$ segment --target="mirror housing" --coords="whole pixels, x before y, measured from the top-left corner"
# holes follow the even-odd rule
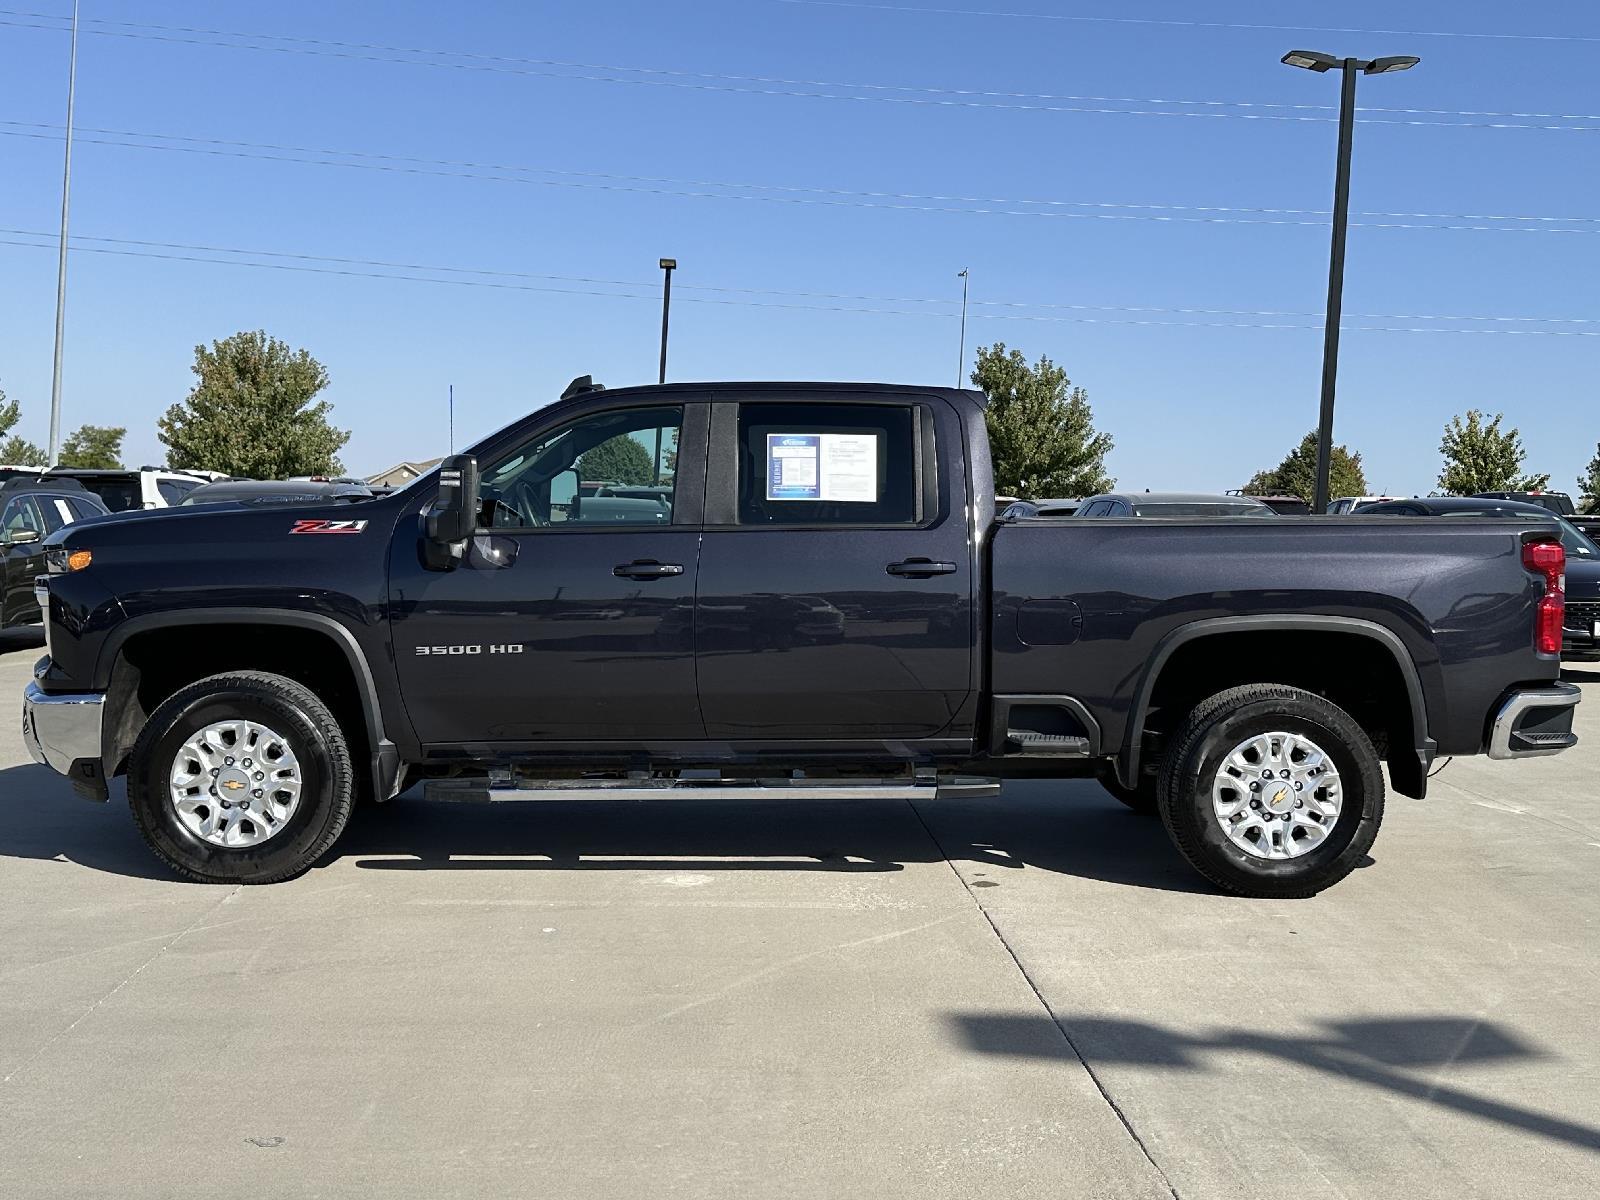
[[[42,539],[39,531],[31,529],[18,529],[5,532],[4,541],[7,546],[35,543]]]
[[[440,466],[438,497],[424,517],[424,555],[430,569],[450,569],[460,561],[476,527],[479,474],[477,461],[472,455],[454,455],[444,459]]]

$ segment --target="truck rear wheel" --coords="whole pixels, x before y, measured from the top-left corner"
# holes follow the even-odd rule
[[[345,827],[352,807],[354,774],[347,743],[336,718],[313,692],[295,681],[264,672],[233,672],[205,678],[181,689],[159,707],[143,729],[131,754],[128,777],[129,804],[138,828],[153,851],[174,870],[191,879],[211,883],[267,883],[287,879],[308,869],[327,851]]]
[[[1253,684],[1220,692],[1196,706],[1179,731],[1161,771],[1159,804],[1163,822],[1178,848],[1197,870],[1224,890],[1257,898],[1298,898],[1311,896],[1344,878],[1362,861],[1376,838],[1384,808],[1384,787],[1379,758],[1364,730],[1342,709],[1320,696],[1282,684]]]

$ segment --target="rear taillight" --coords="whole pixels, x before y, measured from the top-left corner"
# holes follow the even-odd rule
[[[1523,547],[1523,563],[1528,570],[1542,577],[1545,592],[1538,603],[1535,626],[1535,647],[1540,654],[1559,655],[1561,650],[1564,609],[1565,574],[1565,551],[1560,542],[1527,542]]]

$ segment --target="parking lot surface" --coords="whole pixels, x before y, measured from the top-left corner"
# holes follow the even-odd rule
[[[1426,802],[1394,796],[1370,865],[1319,898],[1283,903],[1213,893],[1172,851],[1157,821],[1132,815],[1089,782],[1009,784],[999,799],[918,803],[438,806],[407,798],[360,813],[327,862],[290,884],[245,889],[178,883],[142,846],[123,803],[90,804],[24,753],[14,718],[0,726],[0,1185],[5,1196],[1108,1197],[1592,1197],[1600,1193],[1600,668],[1580,668],[1579,749],[1522,765],[1458,759],[1439,775]],[[0,703],[15,707],[39,641],[0,634]]]

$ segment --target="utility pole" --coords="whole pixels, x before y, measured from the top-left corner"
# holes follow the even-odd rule
[[[48,445],[48,462],[51,467],[57,464],[59,454],[64,331],[64,317],[68,246],[71,159],[74,122],[76,59],[79,23],[78,0],[74,0],[72,20],[62,194],[61,219],[58,259],[58,282],[55,319],[51,405]]]
[[[450,454],[454,455],[454,442],[453,419],[454,414],[453,395],[453,383],[448,386],[448,423],[449,433],[448,437]]]
[[[969,275],[969,269],[963,269],[958,276],[963,281],[962,304],[960,322],[960,343],[958,351],[958,367],[955,385],[957,389],[961,388],[963,375],[965,367],[964,350],[965,330],[967,315]]]
[[[659,372],[658,383],[664,383],[666,375],[668,337],[672,272],[677,266],[676,259],[660,258],[659,264],[664,273],[663,301]]]
[[[1321,52],[1291,51],[1281,59],[1285,64],[1322,73],[1338,67],[1342,73],[1335,188],[1319,416],[1316,477],[1312,513],[1326,514],[1329,498],[1334,414],[1347,231],[1356,87],[1359,73],[1380,74],[1409,69],[1421,60],[1413,56],[1394,56],[1369,61],[1348,57],[1341,59]]]

